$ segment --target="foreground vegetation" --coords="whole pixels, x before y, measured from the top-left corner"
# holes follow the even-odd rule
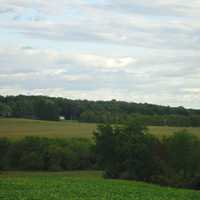
[[[200,139],[185,131],[181,131],[174,134],[167,138],[159,139],[151,134],[148,133],[145,126],[135,121],[119,126],[103,125],[99,126],[95,133],[96,155],[98,163],[102,166],[105,171],[105,176],[109,178],[126,179],[137,180],[156,183],[163,185],[200,189]]]
[[[77,170],[94,169],[96,162],[95,154],[93,148],[93,144],[90,140],[86,139],[54,139],[34,137],[27,137],[21,140],[11,141],[7,139],[0,139],[0,169],[9,170],[44,170],[48,171]]]
[[[17,139],[22,138],[28,136],[35,136],[53,138],[81,138],[79,137],[86,138],[90,138],[92,137],[97,125],[93,123],[82,123],[75,121],[63,121],[59,122],[51,121],[44,121],[27,119],[5,118],[0,118],[0,138],[5,137],[12,139]],[[200,137],[200,127],[180,127],[158,126],[149,126],[148,128],[150,133],[158,137],[167,136],[171,135],[175,132],[185,129],[189,132],[199,137]]]
[[[49,173],[39,172],[35,173],[25,172],[0,172],[0,199],[3,200],[67,200],[65,199],[74,200],[151,200],[196,200],[200,199],[200,193],[197,191],[179,189],[165,188],[144,183],[131,181],[113,180],[106,180],[101,178],[101,173],[92,171],[82,172],[78,171],[78,172]]]
[[[132,121],[122,125],[99,125],[94,134],[93,140],[85,138],[74,138],[62,139],[54,138],[28,137],[18,140],[11,140],[4,138],[0,139],[0,169],[5,170],[29,170],[56,171],[73,170],[104,169],[106,178],[124,179],[128,179],[156,183],[162,185],[200,189],[200,139],[185,131],[179,132],[166,138],[160,139],[148,133],[145,126],[136,121]]]

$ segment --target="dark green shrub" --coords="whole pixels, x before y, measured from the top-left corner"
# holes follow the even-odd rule
[[[12,169],[16,169],[33,170],[43,170],[45,165],[44,161],[45,151],[48,145],[48,139],[36,137],[27,137],[23,139],[15,142],[13,142],[8,151],[7,155],[7,159],[8,167]]]
[[[156,150],[159,145],[159,140],[149,134],[145,133],[145,127],[137,122],[132,122],[128,124],[123,126],[117,126],[113,127],[109,125],[102,126],[104,125],[99,126],[96,133],[95,132],[96,149],[99,162],[101,163],[105,170],[105,175],[111,178],[123,178],[128,179],[143,180],[147,181],[151,180],[152,176],[160,171],[159,167],[156,162]]]
[[[44,162],[43,155],[37,152],[23,152],[21,156],[19,162],[19,169],[28,170],[43,170],[44,168]]]
[[[69,145],[70,150],[71,148],[71,157],[74,162],[74,168],[77,169],[91,169],[93,164],[92,163],[93,159],[92,144],[90,140],[86,139],[71,139]],[[73,153],[73,158],[72,155],[72,151]],[[68,153],[70,153],[69,151]]]
[[[64,157],[65,152],[63,147],[62,149],[62,147],[55,144],[51,145],[49,145],[48,148],[46,157],[47,159],[46,167],[47,165],[48,170],[58,171],[63,170],[62,165],[62,161]]]
[[[3,161],[0,156],[0,163],[2,163],[2,168],[8,169],[27,170],[50,170],[54,171],[67,170],[74,170],[91,169],[95,164],[94,154],[92,151],[92,144],[90,140],[84,139],[53,139],[34,137],[27,137],[23,139],[12,143],[6,148],[6,141],[0,140],[0,148],[6,152]]]
[[[188,132],[184,131],[176,133],[172,136],[161,141],[146,132],[145,127],[138,122],[133,122],[120,126],[100,125],[95,133],[97,159],[105,171],[105,177],[114,178],[131,179],[157,183],[161,185],[166,185],[179,187],[200,188],[200,183],[199,179],[200,175],[200,140]]]
[[[191,134],[186,131],[181,131],[176,133],[167,140],[167,152],[168,154],[166,159],[168,164],[169,168],[171,168],[172,173],[171,175],[171,179],[175,179],[174,184],[175,185],[181,186],[188,185],[188,184],[196,182],[197,176],[199,179],[200,173],[200,142],[198,138]]]
[[[0,139],[0,169],[3,169],[6,165],[6,155],[10,146],[10,143],[8,139],[4,138]]]

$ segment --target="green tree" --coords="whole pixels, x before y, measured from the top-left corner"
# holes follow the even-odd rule
[[[146,133],[146,128],[140,122],[132,121],[122,126],[102,125],[98,127],[97,132],[95,132],[95,136],[96,148],[98,159],[102,165],[105,170],[107,176],[113,178],[122,178],[142,180],[150,180],[151,178],[157,171],[159,166],[156,165],[154,156],[155,150],[154,152],[155,146],[159,144],[158,140],[152,136]]]
[[[38,119],[43,120],[59,120],[59,109],[57,105],[51,100],[47,99],[39,99],[35,104],[35,114]]]
[[[168,154],[168,164],[173,170],[173,176],[176,176],[180,183],[189,182],[193,179],[198,178],[199,178],[200,172],[200,143],[199,139],[190,133],[186,131],[181,131],[176,133],[171,137],[167,140]]]
[[[4,117],[8,117],[11,116],[12,112],[12,111],[11,107],[5,104],[0,102],[0,116]]]
[[[7,159],[6,161],[6,155],[10,146],[10,144],[9,140],[5,138],[1,138],[0,141],[0,169],[4,169],[6,166]]]

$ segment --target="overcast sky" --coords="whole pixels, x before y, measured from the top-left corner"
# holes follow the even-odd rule
[[[200,0],[99,0],[0,0],[0,95],[32,94],[36,95],[40,94],[52,96],[59,96],[76,99],[107,100],[113,99],[138,102],[145,102],[157,104],[176,106],[183,106],[195,108],[200,108]]]

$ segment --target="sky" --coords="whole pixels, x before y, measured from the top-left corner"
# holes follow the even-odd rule
[[[190,108],[200,108],[200,0],[139,0],[58,0],[54,1],[46,0],[0,0],[0,95],[16,95],[20,94],[31,95],[43,95],[64,97],[74,99],[105,100],[115,99],[131,102],[137,102],[176,106],[184,106]]]

